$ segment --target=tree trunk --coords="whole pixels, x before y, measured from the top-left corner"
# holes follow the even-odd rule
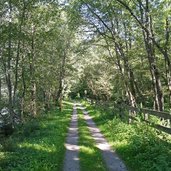
[[[63,93],[62,95],[63,91],[63,87],[65,74],[65,69],[66,57],[66,53],[64,49],[64,55],[63,53],[60,69],[60,73],[59,88],[58,89],[56,101],[58,106],[59,106],[60,111],[62,111],[62,107]]]
[[[25,5],[25,1],[23,1],[24,3],[23,10],[21,18],[21,21],[19,27],[18,39],[17,52],[15,64],[15,80],[14,84],[13,99],[13,103],[15,106],[16,98],[16,93],[18,85],[18,67],[20,56],[20,52],[21,38],[22,26],[24,21],[25,15],[25,7],[26,9]]]
[[[163,106],[164,101],[163,96],[162,87],[160,79],[160,75],[159,71],[157,67],[155,53],[154,43],[150,37],[153,37],[152,19],[150,16],[149,11],[149,4],[148,0],[146,0],[145,12],[143,9],[140,3],[141,21],[142,22],[144,22],[144,15],[145,17],[145,24],[146,30],[143,29],[142,31],[143,33],[144,41],[147,54],[149,65],[149,69],[151,74],[153,89],[154,95],[154,99],[155,109],[161,111],[163,110],[164,104]],[[146,31],[147,30],[149,31]]]
[[[36,84],[34,80],[33,80],[32,84],[31,95],[31,101],[32,111],[33,117],[36,117],[37,113],[37,109],[36,100]]]
[[[128,63],[128,59],[126,55],[125,55],[121,45],[119,48],[119,45],[115,43],[116,48],[115,49],[115,50],[117,54],[117,56],[116,54],[117,58],[118,62],[120,59],[119,59],[118,55],[121,56],[120,58],[123,59],[124,65],[124,70],[122,69],[119,70],[122,71],[122,75],[125,83],[126,90],[128,94],[129,100],[130,105],[134,107],[136,107],[136,94],[135,85],[134,74],[132,70],[131,70],[129,65]],[[121,53],[119,54],[118,54],[118,50]],[[121,69],[121,66],[120,67]]]
[[[25,58],[24,54],[20,57],[22,57],[22,69],[21,73],[22,81],[22,88],[21,92],[22,90],[21,101],[21,121],[24,122],[25,121],[24,114],[24,108],[25,100],[26,88],[25,73],[24,62],[25,64],[24,60],[24,56]],[[25,40],[23,38],[22,46],[24,50],[25,48]]]
[[[8,89],[8,106],[10,114],[10,119],[12,124],[14,124],[14,116],[13,116],[14,114],[13,109],[12,94],[12,90],[11,75],[11,60],[12,56],[11,52],[12,34],[11,36],[12,29],[11,31],[12,27],[11,21],[12,19],[12,7],[11,0],[9,0],[9,23],[8,28],[9,26],[8,34],[9,32],[8,37],[8,55],[7,64],[6,77],[6,81]]]
[[[163,50],[160,45],[156,42],[153,32],[152,23],[152,19],[150,15],[149,6],[149,1],[147,0],[145,0],[145,5],[142,4],[141,0],[138,1],[140,9],[141,17],[141,19],[138,18],[136,14],[134,14],[133,10],[127,4],[127,3],[121,0],[117,0],[121,5],[125,7],[125,9],[129,11],[129,12],[141,27],[143,32],[144,40],[149,62],[150,67],[150,71],[152,79],[153,88],[155,99],[154,97],[155,104],[155,108],[162,111],[163,109],[164,104],[162,88],[159,73],[159,71],[156,64],[155,57],[155,51],[154,45],[159,49],[162,54],[164,54],[163,51]],[[145,25],[144,22],[144,18],[145,20]],[[145,19],[144,17],[145,15]]]
[[[165,40],[164,55],[165,61],[166,67],[165,65],[166,75],[167,80],[169,95],[169,105],[171,108],[171,63],[168,52],[169,48],[168,50],[169,45],[170,33],[169,25],[169,21],[168,17],[166,17],[165,26],[166,24],[165,29]]]
[[[33,117],[36,117],[37,113],[37,109],[36,98],[36,87],[35,72],[35,53],[34,55],[35,51],[34,42],[35,30],[35,26],[32,26],[32,34],[31,47],[30,62],[30,68],[31,84],[31,110]]]

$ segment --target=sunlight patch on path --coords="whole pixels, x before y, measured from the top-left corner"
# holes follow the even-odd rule
[[[79,163],[79,159],[78,154],[79,154],[78,137],[78,131],[77,114],[76,105],[74,105],[73,110],[72,120],[71,121],[69,131],[67,137],[66,144],[65,142],[66,151],[64,163],[64,169],[62,170],[67,171],[79,171],[80,169]]]

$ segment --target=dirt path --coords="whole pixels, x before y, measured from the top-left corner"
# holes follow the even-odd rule
[[[66,143],[65,144],[66,150],[64,164],[64,169],[62,170],[67,171],[78,171],[80,170],[79,161],[79,156],[78,158],[79,153],[78,138],[78,129],[77,116],[77,112],[76,105],[74,105],[73,110],[72,120],[71,121],[68,134],[67,137]]]
[[[84,119],[85,119],[93,139],[95,140],[96,144],[97,147],[101,150],[103,158],[109,171],[127,171],[126,167],[119,157],[117,155],[112,149],[111,147],[100,131],[95,124],[90,116],[89,116],[87,111],[82,107],[80,107],[82,105],[78,105],[80,109],[82,110],[84,115]],[[71,123],[70,125],[68,134],[67,139],[65,144],[66,150],[65,158],[64,163],[64,171],[79,171],[80,169],[79,162],[79,158],[78,133],[77,113],[77,108],[75,104],[73,108],[73,113]]]
[[[87,124],[92,136],[96,143],[98,148],[101,150],[103,158],[109,171],[127,171],[126,167],[119,157],[117,155],[112,149],[108,142],[107,141],[101,133],[100,131],[95,124],[91,117],[89,116],[87,111],[82,107],[82,109],[84,116],[85,121],[86,119]]]

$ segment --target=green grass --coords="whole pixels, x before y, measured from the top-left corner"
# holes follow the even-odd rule
[[[0,171],[51,171],[62,170],[65,151],[64,143],[68,129],[69,124],[72,111],[72,104],[68,103],[64,103],[64,109],[62,113],[57,110],[52,111],[42,117],[27,123],[9,138],[1,142],[0,151]]]
[[[80,153],[79,151],[80,165],[81,171],[105,171],[107,170],[102,158],[100,150],[95,146],[95,141],[93,140],[86,123],[83,118],[83,114],[82,114],[81,110],[78,109],[78,121],[79,135],[79,139]]]
[[[154,129],[143,123],[133,124],[129,125],[125,122],[122,121],[110,113],[106,112],[99,107],[86,104],[90,115],[94,118],[93,119],[106,137],[112,146],[123,160],[127,166],[130,171],[171,171],[171,136],[166,135],[159,132]]]

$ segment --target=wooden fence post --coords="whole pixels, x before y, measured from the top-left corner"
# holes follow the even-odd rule
[[[148,120],[148,114],[146,113],[144,113],[144,120]]]
[[[167,119],[167,126],[170,127],[171,127],[170,119]]]
[[[132,122],[132,118],[131,120],[132,114],[132,112],[129,108],[128,119],[128,123],[131,124]],[[131,117],[130,118],[130,116],[131,116]]]

